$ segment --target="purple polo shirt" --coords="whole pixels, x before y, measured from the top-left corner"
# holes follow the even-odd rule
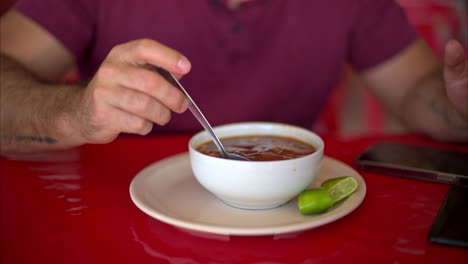
[[[61,41],[76,56],[81,76],[89,80],[113,46],[136,39],[149,38],[156,40],[181,52],[188,57],[192,64],[192,70],[181,82],[213,125],[244,121],[272,121],[288,123],[310,128],[318,116],[328,96],[342,76],[344,65],[348,62],[359,71],[363,71],[396,55],[416,39],[416,33],[410,26],[401,8],[393,0],[256,0],[242,4],[235,12],[227,9],[224,1],[212,0],[19,0],[14,8],[34,20]],[[202,129],[188,110],[185,114],[173,114],[172,120],[165,127],[155,126],[153,132],[194,132]]]

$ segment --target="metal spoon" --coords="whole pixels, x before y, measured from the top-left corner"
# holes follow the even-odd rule
[[[188,93],[173,74],[159,67],[155,67],[156,71],[164,78],[176,87],[178,87],[186,96],[190,103],[188,108],[200,123],[207,132],[208,132],[219,151],[222,158],[237,160],[241,160],[248,161],[246,157],[233,153],[227,152],[221,142],[217,136],[214,132],[211,126],[200,110],[195,103]]]

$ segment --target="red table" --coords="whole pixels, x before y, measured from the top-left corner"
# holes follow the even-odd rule
[[[362,204],[349,215],[329,224],[299,233],[251,237],[193,234],[151,218],[139,210],[132,202],[129,195],[129,185],[132,179],[141,169],[161,159],[187,150],[187,144],[190,134],[152,137],[121,137],[108,145],[90,145],[67,151],[21,157],[30,161],[0,158],[1,202],[1,263],[9,264],[20,263],[181,263],[185,264],[230,263],[255,264],[262,263],[392,263],[468,263],[468,249],[430,244],[427,239],[427,233],[449,187],[445,185],[368,173],[360,171],[367,184],[367,194]],[[386,140],[468,150],[466,146],[442,145],[417,136],[388,136],[355,138],[346,140],[323,135],[326,145],[325,154],[355,167],[354,158],[372,143],[381,140]]]

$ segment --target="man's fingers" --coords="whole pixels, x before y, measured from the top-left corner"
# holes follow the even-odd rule
[[[119,109],[129,113],[138,117],[155,123],[160,125],[164,125],[169,122],[171,117],[171,113],[169,109],[165,107],[162,103],[150,96],[144,93],[140,92],[136,90],[121,86],[117,86],[113,89],[112,93],[108,93],[105,100],[111,105]]]
[[[457,40],[451,40],[446,44],[445,49],[444,61],[445,67],[445,77],[447,81],[449,81],[461,78],[466,78],[467,71],[466,66],[467,68],[465,57],[464,50],[462,46]]]
[[[461,114],[466,118],[468,118],[468,63],[465,59],[465,56],[463,48],[460,43],[454,40],[450,40],[447,44],[445,48],[444,64],[444,77],[446,85],[447,93],[448,97],[452,103]]]
[[[154,123],[161,125],[167,124],[171,117],[171,111],[182,112],[188,108],[188,101],[182,91],[172,85],[148,65],[152,65],[164,68],[178,76],[182,76],[190,71],[190,61],[180,53],[155,41],[147,39],[142,39],[118,45],[112,49],[89,85],[85,98],[90,109],[85,120],[89,127],[85,134],[86,137],[90,138],[89,142],[107,142],[114,139],[121,132],[135,133],[144,135],[150,132]]]
[[[113,125],[108,126],[105,131],[104,135],[108,135],[103,137],[105,140],[101,142],[95,142],[98,143],[106,143],[114,140],[117,135],[123,132],[133,134],[146,135],[151,132],[153,126],[152,122],[116,107],[110,106],[109,112],[107,113],[108,123]]]
[[[186,74],[191,70],[191,65],[189,60],[179,52],[153,40],[147,39],[140,39],[117,46],[110,52],[110,55],[118,54],[116,57],[124,59],[127,63],[142,66],[149,64],[161,67],[176,74]]]
[[[132,65],[124,64],[103,63],[100,68],[97,74],[98,78],[108,82],[112,82],[112,86],[122,86],[145,93],[149,95],[160,102],[173,111],[180,113],[185,111],[187,108],[189,103],[182,91],[172,85],[155,71],[154,70],[141,67],[136,67]]]
[[[119,119],[121,127],[120,131],[123,132],[137,134],[141,135],[145,135],[149,134],[152,130],[153,124],[152,122],[145,119],[137,116],[133,114],[131,114],[119,109],[116,109],[116,111],[120,111],[119,115]]]

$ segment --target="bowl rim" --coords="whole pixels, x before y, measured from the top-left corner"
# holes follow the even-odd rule
[[[282,160],[258,161],[253,160],[247,162],[252,163],[252,162],[256,163],[285,162],[302,159],[309,158],[313,156],[324,155],[325,143],[321,136],[309,129],[295,125],[291,124],[278,122],[258,121],[248,121],[244,122],[240,122],[230,123],[214,126],[213,129],[216,132],[227,128],[240,126],[255,125],[263,126],[284,127],[288,127],[292,129],[306,133],[314,137],[314,141],[319,143],[310,143],[296,137],[290,135],[290,138],[295,139],[308,144],[312,144],[317,149],[313,153],[297,158]],[[208,155],[200,152],[196,149],[194,141],[198,140],[201,137],[207,137],[210,141],[211,139],[206,130],[201,130],[195,134],[191,137],[188,143],[189,151],[201,155],[205,156],[208,158],[233,162],[245,162],[247,161],[225,159]],[[258,134],[261,135],[266,135],[279,136],[281,135],[269,134]],[[255,132],[250,134],[242,134],[239,136],[246,135],[255,135]],[[220,139],[223,137],[218,135]]]

